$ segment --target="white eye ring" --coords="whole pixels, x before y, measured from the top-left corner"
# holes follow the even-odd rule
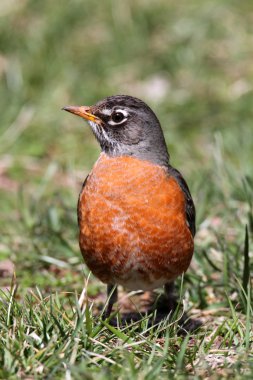
[[[111,114],[111,120],[108,121],[108,124],[113,125],[119,125],[126,121],[128,115],[127,111],[119,109],[115,109]]]
[[[126,119],[128,115],[128,112],[124,109],[120,109],[118,108],[116,109],[112,112],[117,113],[122,113]]]

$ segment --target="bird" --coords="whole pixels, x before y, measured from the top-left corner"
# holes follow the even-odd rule
[[[80,249],[86,264],[92,273],[107,286],[107,292],[109,299],[105,313],[105,318],[109,318],[118,296],[117,287],[121,285],[128,290],[152,290],[163,286],[168,304],[173,300],[174,280],[188,269],[194,252],[195,218],[195,206],[188,186],[181,173],[170,164],[170,157],[160,123],[155,113],[144,101],[130,95],[112,95],[90,106],[64,106],[64,110],[80,117],[87,121],[101,148],[101,152],[91,171],[85,179],[79,196],[77,208]]]

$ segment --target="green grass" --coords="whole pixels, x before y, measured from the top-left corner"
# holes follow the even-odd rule
[[[90,0],[34,1],[3,1],[0,5],[0,93],[1,100],[0,171],[0,378],[50,379],[99,379],[210,378],[251,379],[253,375],[252,294],[253,180],[252,170],[253,156],[252,120],[253,116],[252,23],[253,6],[251,1],[195,0],[177,2],[162,0],[155,2],[141,0],[122,2],[111,0],[96,2]],[[162,124],[173,164],[182,171],[190,186],[197,207],[197,230],[195,255],[181,290],[182,304],[191,316],[203,320],[202,329],[184,336],[178,335],[178,320],[161,322],[159,326],[149,327],[154,315],[144,316],[139,322],[124,326],[119,323],[116,328],[101,320],[101,306],[105,301],[105,287],[91,276],[87,286],[88,272],[80,256],[77,239],[76,203],[81,184],[98,156],[99,149],[88,127],[78,119],[60,111],[65,104],[91,104],[109,94],[126,93],[143,98],[155,110]],[[181,287],[180,278],[177,283],[178,294]]]

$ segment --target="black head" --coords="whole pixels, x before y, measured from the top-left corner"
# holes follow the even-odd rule
[[[82,106],[81,107],[71,106],[64,107],[64,110],[78,115],[87,120],[91,127],[93,132],[100,144],[102,151],[111,156],[118,156],[127,155],[154,162],[154,163],[167,166],[169,161],[169,156],[161,127],[157,117],[147,104],[139,99],[125,95],[116,95],[104,99],[98,102],[94,105],[90,107]]]

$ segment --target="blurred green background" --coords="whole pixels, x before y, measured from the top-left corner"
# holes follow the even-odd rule
[[[86,379],[128,379],[181,378],[252,379],[252,315],[249,273],[252,269],[253,199],[253,0],[156,0],[101,1],[81,0],[0,0],[0,320],[0,378],[47,378]],[[190,187],[197,209],[197,231],[194,256],[190,268],[185,275],[182,293],[184,307],[193,318],[202,318],[203,328],[185,339],[177,335],[178,324],[165,321],[161,331],[148,327],[153,315],[137,324],[112,330],[99,318],[98,305],[104,303],[106,297],[105,286],[91,276],[89,280],[88,292],[90,309],[81,314],[77,300],[84,286],[88,271],[79,252],[76,206],[81,184],[99,155],[99,147],[88,126],[81,119],[60,110],[66,104],[89,105],[111,94],[128,94],[142,98],[151,106],[161,121],[171,157],[171,163],[182,172]],[[248,288],[248,297],[242,292]],[[249,241],[245,232],[247,224]]]
[[[198,235],[196,240],[197,252],[193,267],[198,267],[200,278],[205,270],[208,277],[212,270],[201,265],[201,252],[213,250],[217,253],[230,242],[238,264],[244,239],[245,224],[253,222],[251,213],[253,144],[253,83],[253,5],[251,0],[237,1],[219,0],[157,1],[141,0],[119,1],[63,0],[59,2],[48,0],[0,0],[0,94],[1,98],[0,177],[0,224],[1,232],[0,259],[14,262],[17,278],[22,290],[38,284],[49,290],[57,286],[70,285],[71,290],[82,287],[84,270],[77,243],[76,204],[80,186],[99,154],[99,147],[87,125],[79,119],[60,111],[65,104],[89,105],[106,96],[114,94],[128,94],[142,98],[154,109],[162,124],[173,164],[182,171],[190,185],[197,208]],[[209,257],[222,264],[223,251],[219,256],[213,254]],[[0,281],[2,286],[9,283],[8,270]]]

